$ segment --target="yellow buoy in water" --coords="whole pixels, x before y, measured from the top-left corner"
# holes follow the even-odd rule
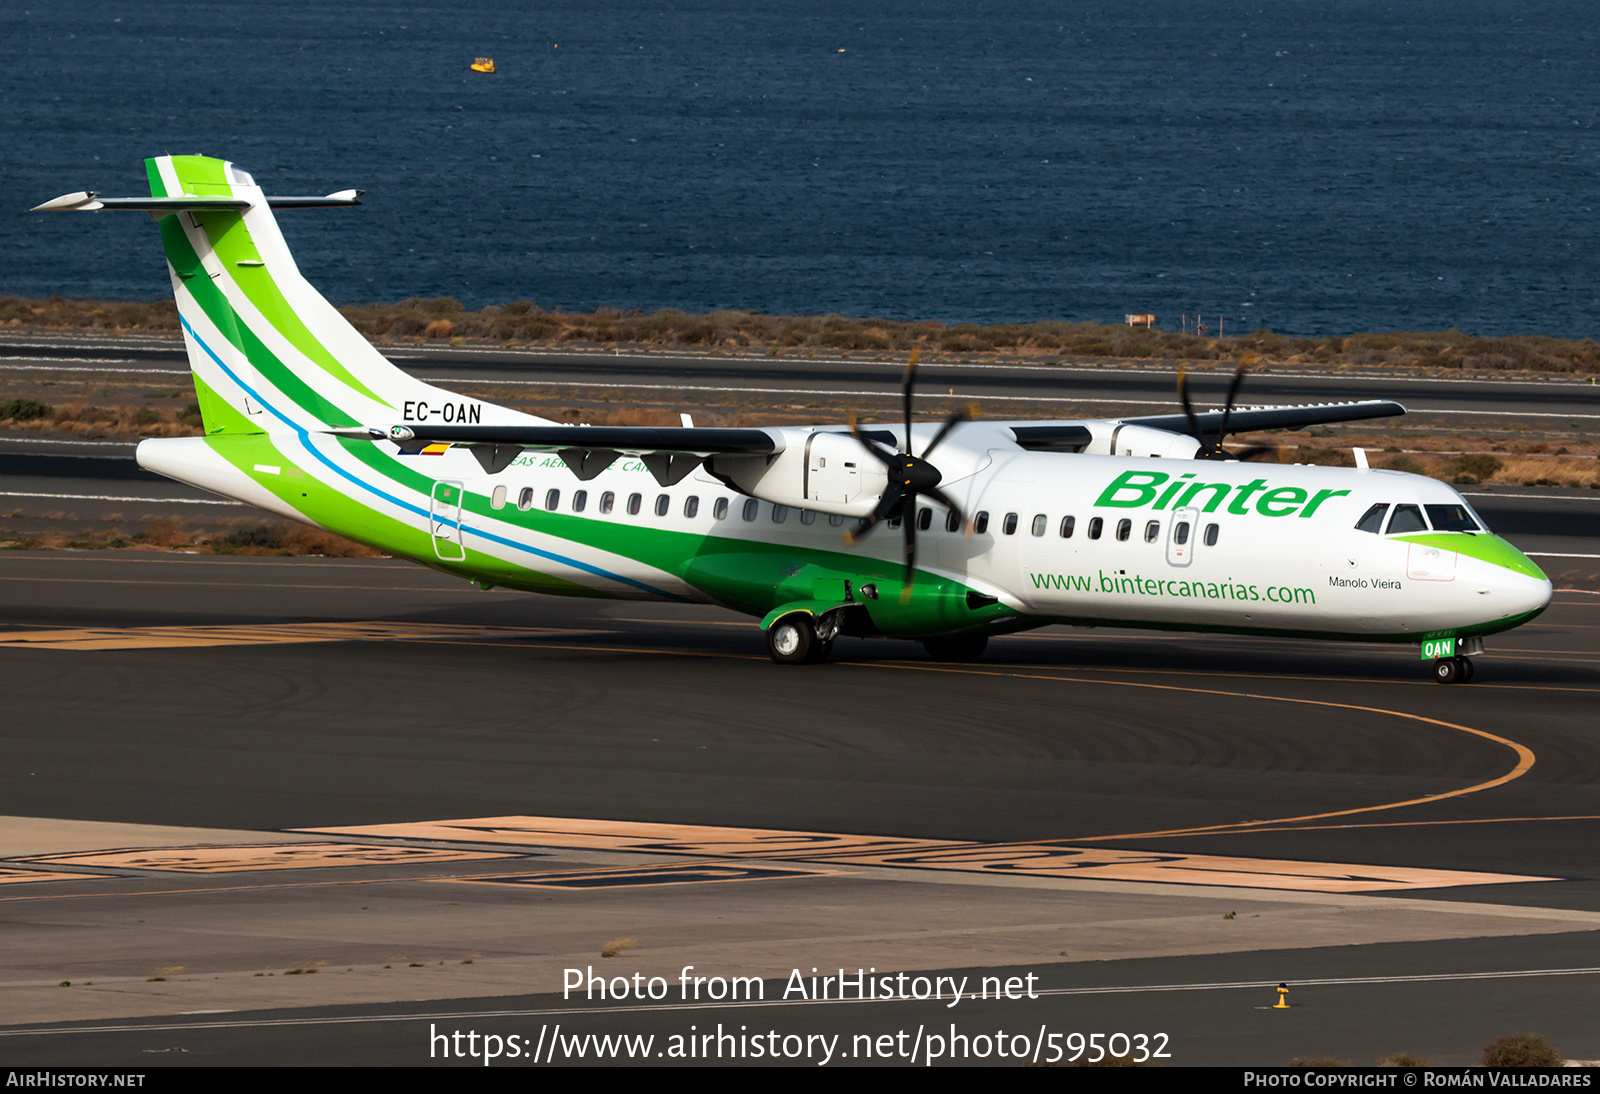
[[[496,71],[495,63],[492,58],[484,57],[477,57],[470,67],[473,71],[492,74]]]

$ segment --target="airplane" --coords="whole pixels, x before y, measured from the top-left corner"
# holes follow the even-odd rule
[[[1196,413],[1180,372],[1181,413],[1105,420],[983,421],[961,409],[934,423],[913,420],[915,354],[903,382],[903,423],[750,428],[563,425],[424,383],[393,365],[302,277],[278,228],[274,210],[360,205],[357,189],[318,197],[268,197],[248,173],[219,158],[168,155],[146,160],[151,197],[105,198],[85,190],[43,203],[36,211],[148,211],[161,232],[205,435],[141,440],[135,456],[141,467],[489,587],[558,595],[718,604],[759,619],[770,658],[783,665],[824,662],[839,635],[914,639],[936,660],[974,660],[992,637],[1058,624],[1416,644],[1438,683],[1470,682],[1484,638],[1534,619],[1551,603],[1552,583],[1523,553],[1491,531],[1453,487],[1425,477],[1388,470],[1247,462],[1223,446],[1227,434],[1403,415],[1401,404],[1380,400],[1284,407],[1234,407],[1244,368],[1234,374],[1223,409]]]

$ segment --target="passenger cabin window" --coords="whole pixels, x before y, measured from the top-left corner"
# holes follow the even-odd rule
[[[1062,518],[1060,525],[1059,533],[1061,538],[1072,538],[1075,528],[1075,517],[1070,515]]]
[[[1018,525],[1018,514],[1014,512],[1006,514],[1003,524],[1003,533],[1008,536],[1012,535],[1016,532]]]
[[[629,496],[627,504],[627,514],[635,516],[640,513],[642,505],[642,495],[638,493],[634,493]]]
[[[945,521],[945,530],[949,532],[955,532],[960,530],[962,522],[961,514],[955,510],[950,510],[947,514]]]
[[[670,496],[665,494],[659,494],[654,506],[655,515],[659,517],[664,517],[668,512],[670,505]]]
[[[772,509],[771,519],[773,523],[781,523],[785,522],[788,514],[788,507],[780,505],[774,505]]]
[[[1041,537],[1046,533],[1048,522],[1048,517],[1044,514],[1038,514],[1033,519],[1031,525],[1031,534],[1035,537]]]
[[[742,519],[747,522],[752,522],[756,519],[759,508],[759,502],[755,499],[751,498],[746,500],[742,509]]]
[[[976,516],[974,520],[974,530],[975,534],[986,534],[989,522],[989,513],[986,511],[980,511]]]
[[[1116,532],[1116,538],[1118,542],[1125,542],[1130,538],[1131,532],[1131,519],[1124,519],[1118,521]]]
[[[1388,523],[1386,533],[1390,534],[1427,531],[1428,529],[1420,509],[1417,505],[1401,504],[1395,506]]]
[[[574,512],[583,512],[586,506],[587,500],[587,491],[579,490],[574,493],[572,506]]]
[[[614,492],[608,491],[602,494],[599,504],[599,511],[603,514],[609,514],[614,510],[615,496]]]
[[[1365,512],[1356,525],[1356,529],[1373,534],[1380,534],[1382,527],[1383,519],[1389,508],[1389,503],[1378,503],[1373,505]]]
[[[840,514],[829,514],[828,520],[830,525],[837,527],[840,526],[844,523],[845,517]]]
[[[816,512],[808,509],[801,509],[799,513],[799,519],[802,525],[810,525],[814,523],[816,518]]]
[[[1153,543],[1157,541],[1160,533],[1160,521],[1148,521],[1144,533],[1144,539],[1146,543]]]
[[[1449,532],[1456,531],[1477,533],[1483,530],[1470,509],[1462,504],[1425,505],[1427,517],[1434,531]]]
[[[919,510],[917,526],[919,530],[925,531],[930,529],[932,520],[932,509],[924,507]]]
[[[1207,526],[1204,537],[1204,544],[1207,546],[1216,546],[1219,538],[1219,524],[1212,523]]]
[[[547,493],[545,500],[544,506],[547,511],[553,511],[558,508],[560,499],[560,493],[559,489],[549,489]]]
[[[507,503],[507,487],[502,484],[495,487],[491,495],[491,504],[492,508],[497,510],[505,507]]]
[[[1173,535],[1175,544],[1180,545],[1184,545],[1188,542],[1190,530],[1190,524],[1186,521],[1180,521],[1175,526]]]
[[[727,518],[729,511],[729,499],[725,497],[719,497],[714,504],[713,511],[714,520],[722,521]]]
[[[1103,519],[1099,517],[1094,517],[1090,519],[1088,526],[1088,538],[1092,540],[1097,540],[1101,538],[1103,527]]]
[[[531,508],[533,504],[534,494],[533,488],[529,487],[525,487],[519,493],[517,505],[518,508],[525,511]]]
[[[685,500],[683,514],[687,518],[694,518],[698,515],[699,501],[698,496],[690,496]]]

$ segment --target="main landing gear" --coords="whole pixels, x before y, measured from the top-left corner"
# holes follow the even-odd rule
[[[775,621],[766,632],[767,649],[772,660],[779,664],[817,664],[826,660],[831,650],[836,627],[824,637],[820,635],[813,617],[805,612],[793,612]]]
[[[1471,658],[1463,656],[1446,657],[1433,661],[1433,675],[1436,682],[1443,684],[1470,683],[1474,674],[1474,667]]]
[[[803,611],[795,611],[782,616],[769,627],[766,633],[767,650],[772,660],[779,664],[817,664],[826,660],[831,652],[834,638],[840,633],[841,617],[833,612],[824,613],[820,620]],[[964,635],[924,640],[923,644],[930,657],[936,661],[955,662],[976,660],[984,652],[988,637],[981,635]]]

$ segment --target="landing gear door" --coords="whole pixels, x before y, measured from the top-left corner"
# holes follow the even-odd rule
[[[438,480],[433,483],[430,507],[430,530],[433,547],[438,558],[445,561],[462,561],[465,556],[461,526],[462,502],[464,491],[463,482],[452,480]]]
[[[1187,508],[1172,511],[1167,542],[1166,556],[1169,564],[1178,567],[1185,567],[1191,564],[1199,530],[1199,510],[1194,508]]]

